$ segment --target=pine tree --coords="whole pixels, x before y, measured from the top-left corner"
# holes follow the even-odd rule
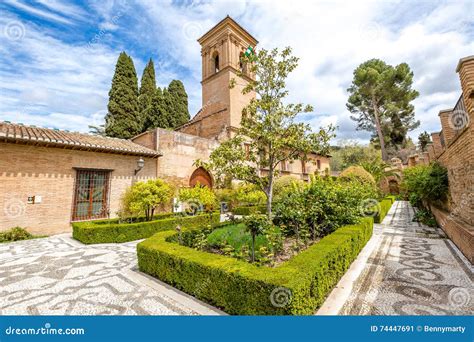
[[[354,72],[354,77],[351,85],[348,90],[350,96],[346,105],[349,111],[354,115],[350,118],[358,123],[357,129],[367,130],[377,136],[384,161],[388,160],[387,147],[403,145],[406,140],[407,132],[417,127],[420,123],[415,120],[414,107],[411,103],[419,94],[416,90],[412,89],[413,79],[413,73],[406,63],[402,63],[396,66],[387,65],[383,60],[371,59],[361,64]]]
[[[108,112],[105,118],[105,132],[107,136],[129,139],[135,135],[140,133],[142,128],[140,124],[138,102],[138,86],[137,77],[133,61],[124,51],[119,56],[116,66],[109,95]]]
[[[170,106],[169,111],[172,117],[170,121],[172,128],[178,127],[184,124],[189,121],[190,117],[188,107],[188,96],[185,90],[184,86],[182,82],[178,80],[174,80],[169,84],[168,89]]]
[[[138,100],[139,102],[140,120],[142,125],[142,131],[146,131],[148,127],[146,125],[147,120],[149,115],[151,115],[150,111],[151,111],[152,100],[155,95],[156,91],[156,84],[154,64],[151,57],[143,72],[141,80],[141,85],[140,87]]]

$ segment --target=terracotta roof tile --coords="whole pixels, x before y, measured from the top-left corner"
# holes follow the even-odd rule
[[[75,149],[88,150],[111,153],[139,155],[154,157],[161,156],[159,152],[135,143],[130,140],[102,136],[47,128],[43,128],[32,126],[26,126],[21,124],[6,122],[0,122],[0,141],[7,142],[44,145]]]

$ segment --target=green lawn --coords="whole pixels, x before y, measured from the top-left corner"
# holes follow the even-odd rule
[[[227,245],[231,245],[238,253],[241,249],[245,245],[250,248],[252,239],[250,233],[246,231],[245,224],[240,224],[230,225],[214,230],[207,238],[207,242],[211,247],[218,248]],[[260,235],[256,237],[256,245],[255,250],[258,251],[262,247],[270,247],[267,239],[265,235]]]

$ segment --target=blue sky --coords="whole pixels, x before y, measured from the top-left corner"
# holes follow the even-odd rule
[[[201,73],[200,48],[196,40],[228,13],[259,40],[259,46],[267,48],[292,46],[301,63],[288,81],[291,101],[313,104],[315,111],[301,118],[316,127],[332,123],[339,126],[338,139],[354,139],[365,143],[370,135],[366,132],[357,132],[345,106],[353,69],[369,58],[380,58],[391,64],[408,62],[415,74],[415,88],[422,94],[415,102],[416,116],[422,123],[420,129],[410,134],[415,138],[421,130],[434,131],[439,130],[438,110],[453,107],[460,95],[460,85],[455,69],[459,58],[474,54],[474,1],[274,1],[143,1],[122,0],[88,1],[42,0],[36,2],[23,0],[3,0],[0,6],[0,119],[27,124],[88,132],[88,124],[100,124],[106,112],[108,93],[118,55],[122,49],[133,57],[139,78],[149,57],[155,61],[158,86],[165,86],[173,79],[182,79],[188,93],[190,114],[195,115],[201,104],[200,77]]]

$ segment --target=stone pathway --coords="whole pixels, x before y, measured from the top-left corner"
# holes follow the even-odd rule
[[[0,244],[0,315],[179,315],[218,314],[222,313],[156,280],[136,271],[136,242],[117,244],[83,245],[66,234],[47,238],[4,244]],[[344,277],[356,279],[351,290],[344,300],[336,293],[334,302],[341,301],[334,313],[346,315],[460,315],[471,315],[474,311],[473,268],[440,229],[430,228],[412,221],[414,210],[407,202],[396,201],[382,224],[374,225],[374,236],[368,244],[375,246],[372,252],[363,251],[358,259],[362,271],[359,275],[351,269]],[[361,257],[365,252],[370,257],[366,260]]]
[[[51,237],[5,244],[0,244],[0,315],[183,315],[212,314],[216,312],[194,299],[154,280],[136,271],[136,242],[117,244],[84,245],[74,240],[69,235],[59,235]]]
[[[473,267],[445,235],[441,229],[428,227],[412,221],[415,211],[407,201],[396,201],[383,222],[374,226],[374,238],[378,239],[377,244],[356,282],[348,299],[338,313],[345,315],[472,315],[474,311]]]

